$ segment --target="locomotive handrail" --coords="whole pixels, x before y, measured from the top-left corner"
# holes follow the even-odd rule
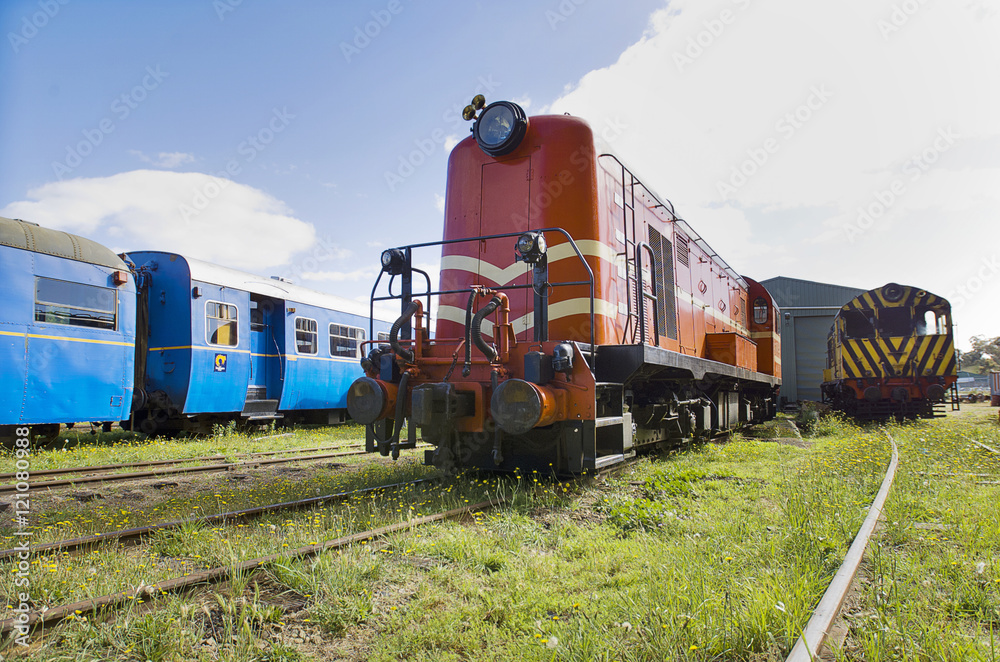
[[[594,348],[595,328],[595,286],[593,270],[571,235],[564,228],[553,227],[530,231],[540,233],[556,232],[564,236],[586,270],[588,275],[588,281],[580,281],[548,283],[553,287],[580,285],[589,285],[590,347]],[[428,242],[397,247],[397,250],[411,251],[414,249],[490,240],[522,236],[524,232],[516,232]],[[406,306],[405,296],[401,295],[393,295],[390,291],[388,296],[375,297],[376,291],[385,271],[380,271],[372,290],[370,305],[370,328],[373,329],[374,311],[375,302],[399,299],[404,300],[401,305]],[[430,296],[439,296],[447,294],[468,293],[468,287],[456,290],[429,291],[424,293],[430,302]],[[512,286],[502,286],[506,290],[529,288],[533,285]],[[410,271],[416,271],[410,267]]]
[[[640,344],[646,344],[645,310],[645,300],[653,300],[653,325],[655,336],[655,345],[659,346],[659,330],[657,282],[654,271],[655,261],[655,256],[650,245],[645,242],[636,242],[635,248],[636,256],[637,288],[641,301],[638,302],[639,308]],[[651,294],[645,293],[642,272],[642,257],[643,249],[649,252],[651,268]]]

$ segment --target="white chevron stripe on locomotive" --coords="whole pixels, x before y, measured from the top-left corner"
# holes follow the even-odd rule
[[[516,262],[504,268],[495,265],[487,261],[463,255],[446,255],[442,257],[441,267],[442,271],[450,269],[479,274],[501,287],[507,285],[521,275],[526,273],[529,268],[525,264]],[[617,255],[612,248],[598,241],[592,240],[581,240],[576,243],[584,257],[595,257],[606,260],[614,264]],[[569,258],[576,258],[576,253],[568,242],[551,247],[547,252],[549,266],[555,262]]]
[[[568,300],[554,303],[549,306],[549,322],[573,315],[590,315],[590,301],[587,297]],[[465,324],[466,313],[465,309],[447,305],[441,305],[438,310],[438,318],[447,320],[461,325]],[[602,299],[594,299],[594,315],[600,315],[614,319],[618,316],[618,307]],[[533,328],[533,311],[511,321],[515,334]],[[493,332],[493,323],[489,320],[484,320],[483,327],[484,334],[492,336]]]

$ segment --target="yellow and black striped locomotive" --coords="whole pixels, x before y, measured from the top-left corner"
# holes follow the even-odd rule
[[[836,408],[858,419],[913,418],[929,418],[942,414],[946,401],[955,402],[954,386],[957,380],[957,368],[952,329],[951,306],[946,299],[918,288],[891,283],[865,292],[843,306],[836,317],[828,337],[828,358],[822,388],[823,398]]]

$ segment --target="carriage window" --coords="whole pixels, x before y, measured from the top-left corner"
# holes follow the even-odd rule
[[[775,335],[780,336],[781,332],[780,313],[779,309],[775,309],[774,316],[774,320],[773,327]]]
[[[212,345],[233,346],[238,345],[238,311],[236,306],[209,300],[206,304],[206,328],[207,342]]]
[[[297,354],[318,354],[318,326],[316,320],[296,317],[295,320],[295,341]]]
[[[377,333],[377,341],[387,343],[390,341],[390,332],[383,332],[381,331]]]
[[[890,307],[880,309],[878,313],[878,323],[879,331],[882,336],[910,336],[913,331],[913,326],[914,320],[912,308],[904,306],[902,307]]]
[[[366,335],[364,330],[360,328],[334,324],[329,324],[330,342],[330,354],[334,357],[356,357],[360,356],[360,343],[364,341]]]
[[[848,338],[871,338],[876,336],[874,325],[874,311],[870,310],[851,310],[841,313],[845,326],[845,333]]]
[[[117,297],[114,289],[46,278],[35,277],[35,321],[42,322],[112,330],[116,329],[116,317]]]
[[[768,319],[768,307],[767,302],[763,297],[759,297],[754,300],[754,307],[753,318],[755,324],[765,324]]]

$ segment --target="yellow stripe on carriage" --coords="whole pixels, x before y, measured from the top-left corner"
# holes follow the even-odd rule
[[[95,339],[69,337],[67,336],[57,336],[20,332],[14,332],[0,331],[0,335],[4,336],[23,337],[35,339],[64,340],[64,341],[117,346],[134,347],[135,343],[131,342],[116,341]]]

